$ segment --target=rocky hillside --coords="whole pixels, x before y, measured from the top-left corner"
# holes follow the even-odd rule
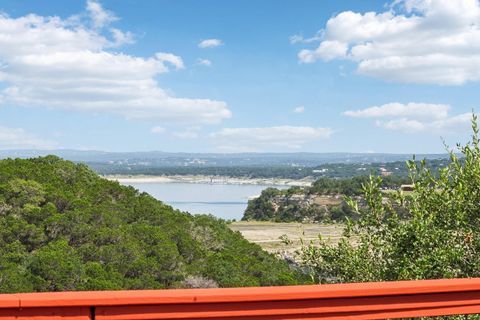
[[[344,200],[345,196],[353,197],[361,203],[362,187],[368,180],[369,176],[360,176],[347,179],[341,179],[321,178],[315,181],[311,187],[293,187],[286,190],[280,190],[273,188],[269,188],[263,191],[259,197],[250,200],[242,220],[248,220],[286,222],[344,222],[346,217],[353,218],[351,209],[347,205]],[[409,178],[394,176],[387,176],[382,178],[381,187],[384,191],[398,189],[402,184],[409,183]]]
[[[283,222],[324,222],[341,221],[350,214],[350,210],[344,201],[342,195],[325,195],[309,193],[303,189],[298,188],[294,188],[286,190],[279,190],[274,188],[270,188],[263,191],[259,197],[250,200],[242,220],[270,221]]]

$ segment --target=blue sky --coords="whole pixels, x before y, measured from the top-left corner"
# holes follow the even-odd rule
[[[443,151],[441,136],[450,144],[468,139],[470,113],[480,99],[480,3],[476,0],[403,0],[394,2],[368,1],[239,1],[204,0],[138,1],[128,0],[76,1],[3,0],[0,4],[0,114],[0,149],[57,148],[127,151],[154,150],[196,152],[298,152],[361,152],[430,153]]]

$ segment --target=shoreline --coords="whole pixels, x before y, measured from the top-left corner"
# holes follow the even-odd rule
[[[132,183],[186,183],[209,184],[246,185],[260,185],[283,186],[295,186],[304,187],[311,186],[313,180],[307,178],[299,180],[279,178],[246,178],[240,177],[218,176],[192,175],[153,176],[145,175],[103,175],[102,177],[109,180],[116,181],[127,184]]]

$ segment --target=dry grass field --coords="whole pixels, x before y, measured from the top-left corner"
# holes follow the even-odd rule
[[[343,226],[339,224],[280,223],[270,222],[245,222],[242,221],[230,223],[230,229],[241,232],[244,237],[251,242],[259,244],[262,248],[272,253],[285,252],[292,252],[299,248],[301,244],[300,238],[306,241],[318,239],[318,235],[321,234],[323,238],[336,242],[341,235],[343,230]],[[280,237],[286,234],[291,241],[290,245],[285,245],[280,238]]]

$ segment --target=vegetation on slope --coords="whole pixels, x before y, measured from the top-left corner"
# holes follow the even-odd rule
[[[472,142],[458,148],[463,157],[463,161],[452,151],[449,165],[439,171],[437,176],[423,161],[420,165],[413,161],[409,162],[409,168],[415,191],[408,195],[399,192],[393,196],[397,207],[385,202],[380,188],[381,178],[372,177],[363,188],[366,206],[362,207],[356,201],[348,200],[358,219],[348,224],[343,238],[336,246],[322,240],[320,244],[312,243],[303,247],[299,256],[307,269],[311,270],[312,278],[318,282],[349,282],[466,277],[480,277],[480,143],[476,119],[474,115]],[[400,211],[407,213],[407,219],[400,221]]]
[[[285,190],[281,190],[274,188],[269,188],[263,191],[259,197],[249,200],[248,205],[242,220],[246,220],[286,222],[331,222],[333,221],[344,222],[346,218],[354,218],[353,212],[344,200],[344,196],[360,196],[363,192],[363,185],[369,181],[369,176],[359,176],[347,179],[343,179],[321,178],[315,181],[311,187],[302,188],[298,187],[293,187]],[[397,188],[402,184],[408,183],[411,180],[407,177],[389,176],[382,179],[379,187],[383,189],[390,189]]]
[[[195,216],[175,210],[147,194],[99,177],[84,165],[77,165],[53,156],[25,160],[9,159],[0,161],[0,292],[52,291],[75,290],[103,290],[217,286],[225,287],[248,286],[284,285],[302,282],[303,278],[286,264],[247,241],[237,232],[231,231],[224,221],[208,216]]]

